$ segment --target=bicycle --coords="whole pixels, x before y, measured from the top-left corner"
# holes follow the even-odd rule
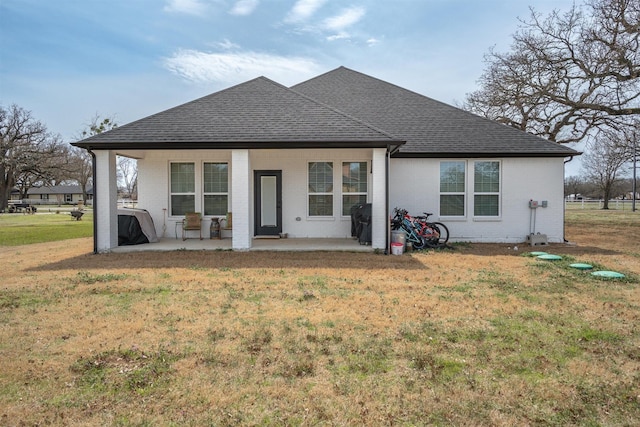
[[[445,225],[439,222],[430,222],[427,220],[431,213],[426,213],[422,216],[412,216],[404,209],[394,208],[394,216],[391,222],[391,226],[393,230],[402,229],[407,236],[407,241],[412,243],[414,248],[420,250],[426,247],[433,248],[440,248],[445,247],[449,237],[449,230]]]
[[[391,221],[391,226],[392,230],[398,230],[402,229],[405,233],[407,242],[412,243],[414,249],[420,250],[426,247],[427,243],[425,238],[421,235],[419,233],[418,229],[405,209],[394,208],[394,216]]]
[[[420,226],[420,235],[424,236],[428,247],[435,248],[440,248],[445,246],[449,238],[449,230],[442,222],[432,222],[428,221],[428,217],[434,214],[431,213],[423,212],[424,215],[414,217],[414,223]]]

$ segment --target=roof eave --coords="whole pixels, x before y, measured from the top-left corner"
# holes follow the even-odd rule
[[[385,139],[377,141],[348,140],[344,141],[329,140],[325,141],[321,140],[305,141],[245,141],[223,142],[130,142],[123,143],[113,142],[102,142],[80,141],[72,143],[71,145],[90,150],[119,150],[123,149],[132,150],[170,150],[179,149],[183,150],[204,149],[226,150],[233,149],[294,149],[341,148],[385,148],[391,145],[402,145],[406,141]]]
[[[392,154],[392,158],[499,158],[524,158],[528,157],[533,158],[561,158],[581,155],[582,153],[577,151],[564,153],[558,152],[551,153],[549,152],[468,152],[397,152]]]

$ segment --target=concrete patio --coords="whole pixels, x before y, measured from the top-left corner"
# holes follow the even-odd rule
[[[360,245],[357,240],[349,238],[291,238],[273,239],[253,238],[250,251],[334,251],[357,252],[373,252],[371,245]],[[138,245],[120,246],[112,249],[111,252],[118,253],[125,253],[145,251],[206,250],[232,250],[232,242],[230,238],[220,239],[206,239],[190,238],[186,240],[170,238],[161,238],[158,242]]]

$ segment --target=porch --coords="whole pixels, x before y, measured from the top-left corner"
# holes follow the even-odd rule
[[[355,252],[372,252],[375,250],[369,245],[360,245],[358,240],[350,238],[291,238],[273,239],[253,238],[250,251],[332,251]],[[145,251],[169,251],[186,250],[190,251],[207,250],[213,251],[220,250],[232,250],[232,239],[205,239],[191,238],[186,240],[170,238],[161,238],[158,242],[138,245],[112,247],[111,252],[116,253],[127,253]]]

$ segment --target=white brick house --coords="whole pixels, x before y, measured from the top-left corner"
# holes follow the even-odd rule
[[[563,182],[565,161],[579,152],[479,117],[383,81],[342,67],[290,88],[261,77],[78,142],[73,144],[87,149],[95,155],[96,251],[105,252],[117,246],[117,227],[115,165],[116,153],[138,159],[139,207],[148,210],[158,228],[167,223],[169,230],[190,211],[202,212],[206,221],[233,212],[232,249],[250,250],[254,236],[286,232],[292,238],[351,238],[350,207],[357,203],[372,203],[372,248],[387,249],[390,210],[399,205],[414,213],[434,212],[437,219],[450,225],[451,240],[479,242],[523,242],[531,230],[532,212],[527,204],[530,199],[545,201],[547,207],[536,212],[536,230],[546,233],[550,242],[560,242],[564,239]]]

